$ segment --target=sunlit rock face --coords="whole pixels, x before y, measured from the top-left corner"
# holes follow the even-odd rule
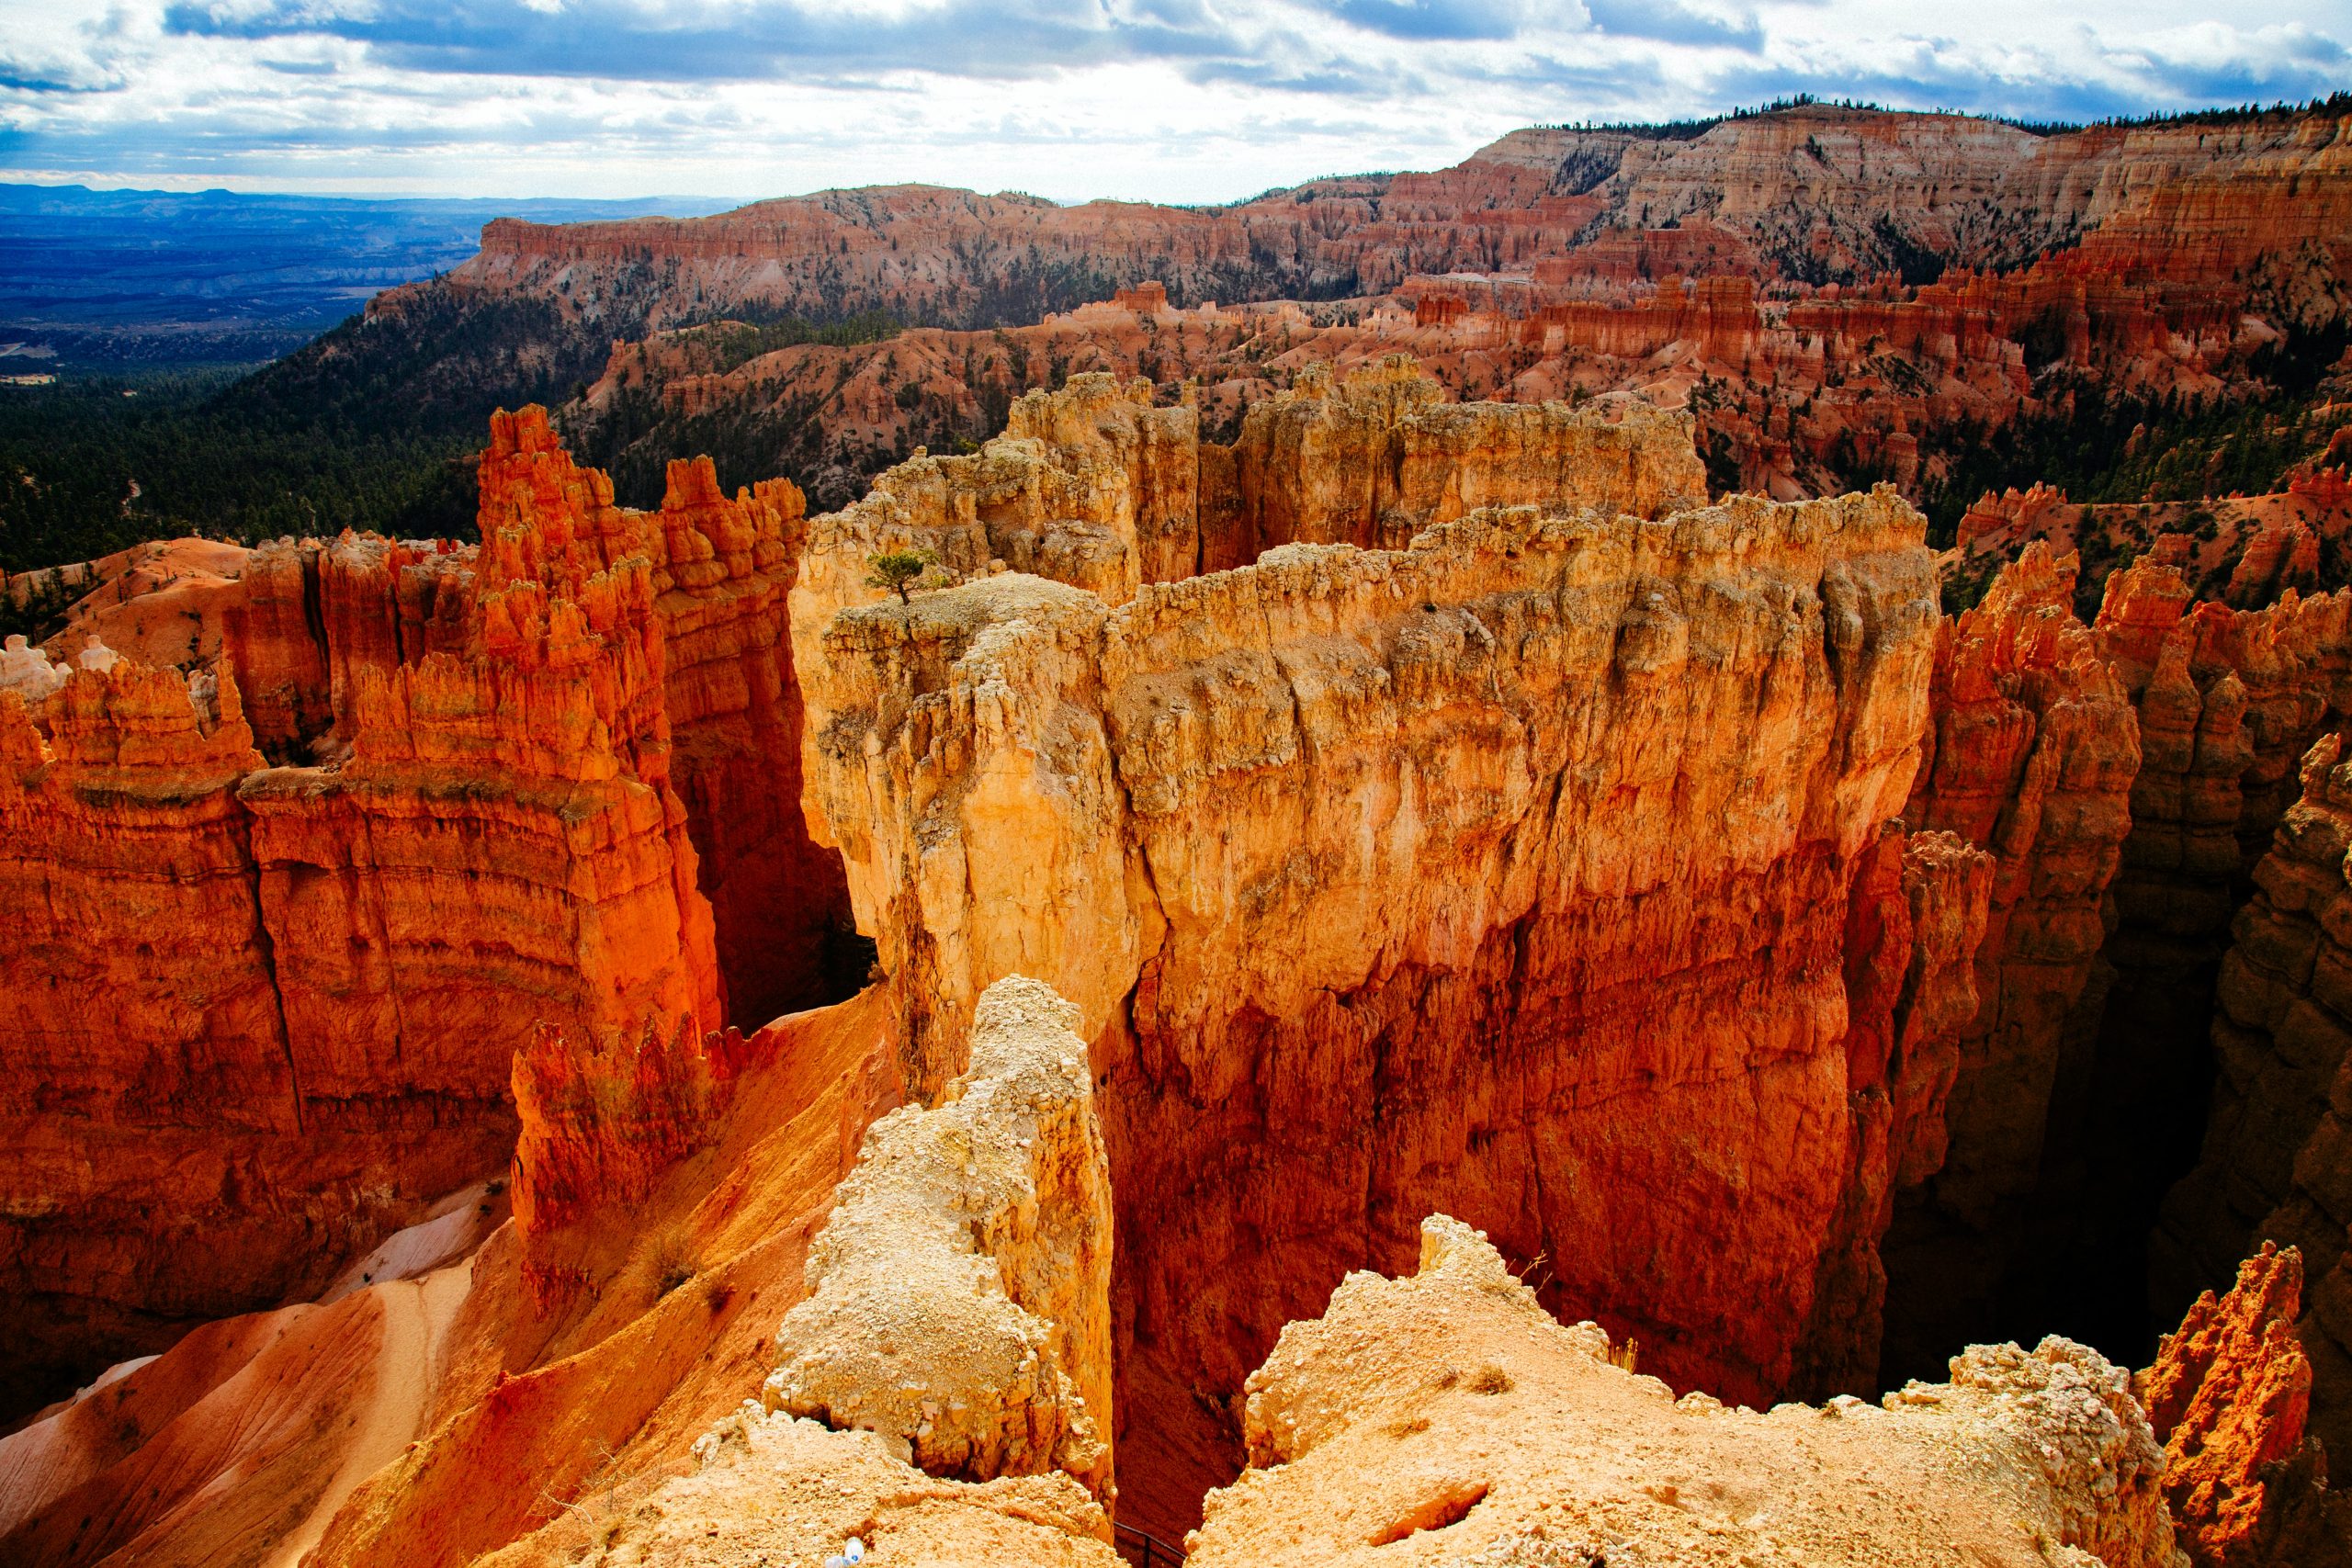
[[[1948,1382],[1912,1383],[1878,1404],[1846,1396],[1819,1408],[1784,1403],[1765,1415],[1696,1393],[1683,1397],[1624,1363],[1635,1358],[1590,1321],[1567,1327],[1547,1314],[1484,1235],[1442,1213],[1423,1222],[1419,1265],[1408,1277],[1351,1273],[1318,1318],[1293,1323],[1249,1382],[1245,1432],[1251,1464],[1231,1486],[1211,1493],[1188,1560],[1214,1565],[1256,1562],[1275,1540],[1316,1562],[1374,1564],[1396,1560],[1400,1545],[1450,1561],[1573,1563],[1603,1553],[1646,1562],[1704,1561],[1718,1553],[1774,1553],[1809,1563],[1934,1563],[1963,1551],[1973,1561],[2025,1567],[2072,1552],[2106,1563],[2172,1568],[2175,1535],[2156,1483],[2164,1459],[2123,1371],[2086,1348],[2053,1337],[2030,1353],[2013,1345],[1976,1347],[1952,1360]]]
[[[421,1203],[503,1164],[515,1133],[508,1064],[542,1024],[577,1044],[700,1032],[842,993],[824,967],[842,908],[838,869],[809,842],[797,812],[798,716],[780,608],[797,560],[800,498],[787,482],[722,498],[707,463],[681,464],[661,512],[616,509],[605,476],[571,465],[537,409],[496,420],[481,466],[481,547],[354,538],[264,547],[214,585],[220,656],[187,675],[85,647],[70,673],[25,667],[6,702],[0,915],[19,936],[0,963],[10,1083],[0,1280],[35,1347],[18,1374],[161,1345],[187,1322],[299,1294]]]
[[[1444,1202],[1476,1215],[1521,1259],[1547,1256],[1555,1291],[1637,1330],[1659,1366],[1751,1393],[1792,1382],[1824,1258],[1869,1247],[1885,1151],[1854,1136],[1849,1064],[1845,950],[1854,873],[1910,792],[1926,723],[1937,617],[1917,515],[1889,493],[1781,507],[1750,501],[1677,511],[1690,452],[1600,411],[1554,412],[1521,479],[1492,454],[1526,451],[1530,410],[1445,409],[1454,458],[1417,457],[1407,496],[1538,483],[1553,450],[1619,450],[1613,465],[1580,465],[1583,509],[1487,508],[1423,528],[1404,551],[1290,544],[1238,570],[1138,589],[1115,607],[1087,588],[1012,574],[843,612],[816,589],[849,574],[812,558],[793,604],[808,705],[812,816],[842,848],[854,901],[907,1004],[910,1080],[938,1083],[961,1067],[947,1047],[980,988],[1004,973],[1036,974],[1078,1004],[1106,1085],[1126,1331],[1226,1388],[1347,1269],[1410,1248],[1420,1213]],[[924,460],[859,515],[816,524],[813,549],[848,554],[931,537],[978,458]],[[1284,480],[1293,493],[1351,493],[1346,456]],[[1382,423],[1343,453],[1432,426],[1426,410]],[[1325,423],[1313,395],[1280,404],[1270,419]],[[1385,389],[1413,386],[1395,376],[1346,391],[1358,412]],[[897,498],[918,480],[937,499],[910,517]],[[1966,900],[1968,876],[1922,880]]]

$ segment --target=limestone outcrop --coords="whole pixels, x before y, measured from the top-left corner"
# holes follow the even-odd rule
[[[1942,618],[1920,517],[1891,488],[1823,502],[1706,501],[1690,417],[1628,403],[1455,404],[1409,361],[1304,376],[1210,441],[1197,403],[1105,375],[1025,398],[986,448],[902,464],[859,506],[819,519],[781,482],[721,496],[708,463],[674,466],[661,511],[623,509],[535,411],[499,419],[482,465],[483,545],[279,544],[227,577],[219,659],[187,674],[88,648],[47,694],[0,694],[13,887],[42,889],[65,984],[17,1002],[38,1050],[12,1180],[63,1218],[17,1224],[13,1278],[75,1283],[57,1347],[130,1339],[219,1283],[179,1237],[200,1226],[311,1292],[448,1173],[485,1176],[513,1139],[513,1212],[444,1301],[427,1385],[401,1393],[401,1446],[266,1528],[351,1564],[689,1561],[871,1542],[1103,1562],[1114,1508],[1174,1534],[1213,1484],[1201,1556],[1304,1542],[1338,1559],[1416,1535],[1505,1553],[1729,1541],[1842,1561],[1925,1549],[1924,1517],[1999,1562],[2041,1549],[2172,1566],[2152,1438],[2114,1368],[2070,1342],[1971,1350],[1946,1384],[1757,1417],[1713,1404],[1864,1389],[1982,1309],[2093,1100],[2120,871],[2220,893],[2278,801],[2276,758],[2335,715],[2347,638],[2335,600],[2199,610],[2163,567],[2119,574],[2096,626],[2075,619],[2075,561],[2036,543],[1956,622]],[[2152,1377],[2180,1463],[2175,1517],[2211,1551],[2327,1517],[2274,1271],[2255,1308],[2200,1307]],[[2341,1242],[2324,1065],[2297,1037],[2301,1162],[2240,1229],[2291,1228],[2320,1280],[2302,1326],[2324,1431]],[[843,885],[882,981],[858,1000],[731,1029],[739,979],[785,953],[763,886],[804,918]],[[84,1457],[16,1516],[62,1564],[86,1557],[56,1500],[104,1501],[167,1462],[182,1500],[240,1462],[209,1437],[91,1436],[86,1415],[40,1428]],[[162,846],[141,909],[242,938],[156,961],[110,949],[130,825]],[[1541,1442],[1470,1444],[1511,1393],[1510,1430],[1576,1422],[1679,1468],[1657,1486]],[[2328,754],[2257,878],[2275,912],[2290,827],[2324,856]],[[248,1335],[195,1339],[158,1390],[226,1387]],[[944,568],[905,604],[865,581],[875,551],[928,547]],[[120,1514],[159,1550],[211,1528],[173,1500]],[[118,1056],[65,1053],[102,991],[133,1043]],[[76,1193],[70,1171],[119,1147],[107,1193]],[[258,1241],[290,1193],[313,1205],[305,1231]],[[2245,1155],[2216,1130],[2215,1181],[2239,1193]],[[1787,1524],[1824,1472],[1836,1506]]]
[[[1489,510],[1426,529],[1404,552],[1293,544],[1242,570],[1142,590],[1116,609],[1080,588],[1009,575],[838,615],[795,597],[809,723],[812,814],[840,843],[859,915],[904,1001],[910,1083],[943,1084],[978,991],[1010,972],[1042,976],[1080,1007],[1105,1093],[1126,1320],[1208,1387],[1237,1388],[1252,1355],[1345,1270],[1409,1247],[1418,1213],[1452,1202],[1492,1226],[1516,1257],[1555,1258],[1555,1291],[1638,1331],[1660,1365],[1745,1391],[1788,1380],[1816,1264],[1841,1227],[1851,1171],[1843,947],[1850,878],[1912,788],[1936,617],[1916,513],[1884,493],[1783,507],[1746,500],[1664,517]],[[1658,1143],[1637,1132],[1668,1100],[1702,1141]],[[1611,1237],[1601,1251],[1566,1247],[1568,1234]]]
[[[762,1392],[766,1409],[880,1436],[888,1449],[928,1473],[982,1483],[1002,1475],[1065,1473],[1107,1502],[1113,1494],[1110,1286],[1114,1224],[1108,1170],[1076,1008],[1036,982],[1012,976],[991,984],[974,1009],[967,1067],[932,1110],[906,1106],[877,1120],[805,1268],[808,1295],[786,1315],[776,1336],[781,1360]]]
[[[729,1017],[749,1029],[785,1010],[839,995],[827,946],[842,916],[837,870],[810,844],[796,807],[800,718],[781,611],[800,563],[806,502],[790,479],[766,480],[727,498],[707,458],[671,463],[662,506],[649,513],[615,507],[609,476],[574,465],[537,408],[496,419],[482,464],[481,513],[486,552],[510,535],[524,556],[502,571],[529,572],[538,552],[566,554],[575,572],[595,572],[634,555],[646,560],[662,645],[662,696],[673,754],[671,773],[697,854],[697,886],[712,907]]]
[[[780,1411],[764,1415],[753,1403],[697,1438],[697,1470],[650,1493],[647,1508],[618,1517],[582,1549],[599,1568],[662,1564],[688,1568],[721,1568],[749,1561],[825,1562],[842,1559],[852,1540],[877,1561],[1038,1564],[1042,1568],[1116,1568],[1126,1560],[1113,1550],[1111,1516],[1081,1485],[1064,1474],[1007,1475],[977,1484],[927,1476],[871,1434],[837,1430]],[[533,1541],[501,1555],[500,1563],[562,1562]]]
[[[1327,1564],[1388,1562],[1397,1546],[1451,1562],[1670,1562],[1782,1558],[1807,1562],[2061,1562],[2169,1568],[2177,1559],[2158,1483],[2164,1459],[2124,1373],[2087,1348],[2053,1337],[2030,1353],[2012,1345],[1974,1348],[1952,1360],[1949,1383],[1912,1383],[1877,1406],[1848,1397],[1818,1408],[1782,1404],[1763,1415],[1694,1393],[1679,1400],[1593,1323],[1562,1326],[1479,1232],[1441,1214],[1424,1221],[1417,1271],[1400,1279],[1351,1273],[1319,1318],[1293,1324],[1248,1384],[1249,1471],[1207,1500],[1205,1522],[1188,1540],[1188,1562],[1207,1565],[1262,1562],[1269,1551]]]
[[[2185,1151],[2204,1138],[2202,1091],[2218,1057],[2224,1084],[2217,1090],[2216,1115],[2230,1118],[2244,1077],[2220,1032],[2234,1026],[2219,992],[2234,919],[2250,918],[2260,863],[2298,792],[2298,766],[2312,744],[2347,713],[2352,595],[2286,596],[2258,612],[2191,602],[2189,584],[2177,570],[2151,563],[2111,577],[2097,627],[2103,649],[2134,694],[2148,755],[2132,793],[2133,827],[2116,888],[2120,924],[2109,949],[2120,980],[2101,1032],[2102,1095],[2140,1138],[2140,1152],[2117,1165],[2143,1191],[2131,1214],[2150,1213],[2157,1318],[2167,1321],[2203,1288],[2222,1286],[2252,1242],[2253,1213],[2222,1213],[2216,1174],[2192,1171],[2158,1222],[2154,1199],[2188,1169],[2183,1154],[2150,1156],[2157,1150]],[[2251,1175],[2218,1181],[2270,1184]],[[2242,1187],[2233,1211],[2249,1207]]]

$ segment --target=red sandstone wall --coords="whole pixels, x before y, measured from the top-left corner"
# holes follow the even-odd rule
[[[718,1028],[725,1005],[772,1011],[818,999],[840,872],[810,846],[797,813],[798,712],[782,618],[802,508],[788,482],[723,499],[707,464],[680,465],[662,513],[622,513],[602,474],[574,468],[537,410],[498,420],[482,465],[482,548],[421,552],[372,538],[257,551],[244,599],[224,615],[223,662],[193,679],[124,663],[111,674],[76,673],[37,716],[6,696],[0,919],[17,936],[0,960],[0,1031],[17,1094],[0,1103],[9,1132],[0,1161],[0,1291],[28,1326],[25,1376],[157,1346],[184,1323],[300,1293],[392,1217],[501,1164],[514,1134],[508,1062],[541,1023],[583,1044]],[[240,703],[244,678],[266,692],[261,728],[278,755],[325,765],[267,767]],[[706,875],[695,829],[716,851]]]

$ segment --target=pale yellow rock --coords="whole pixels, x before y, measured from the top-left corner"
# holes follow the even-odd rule
[[[2052,1337],[2031,1353],[2012,1345],[1972,1348],[1945,1385],[1914,1384],[1879,1407],[1844,1397],[1819,1408],[1784,1404],[1765,1416],[1694,1395],[1677,1403],[1664,1384],[1611,1363],[1608,1338],[1589,1324],[1566,1328],[1549,1317],[1480,1233],[1441,1214],[1424,1221],[1419,1272],[1402,1279],[1351,1274],[1320,1319],[1292,1324],[1248,1385],[1246,1432],[1251,1465],[1233,1485],[1209,1494],[1204,1525],[1187,1541],[1193,1568],[1287,1561],[1329,1565],[1412,1562],[1702,1564],[1997,1564],[2026,1568],[2176,1568],[2179,1559],[2156,1485],[2163,1458],[2122,1371],[2082,1346]]]
[[[1341,988],[1404,961],[1442,962],[1524,911],[1544,887],[1617,897],[1782,855],[1801,838],[1828,840],[1848,854],[1901,806],[1916,767],[1937,607],[1916,512],[1884,490],[1830,501],[1772,504],[1744,497],[1652,523],[1625,515],[1490,510],[1425,531],[1403,552],[1290,545],[1241,570],[1145,588],[1114,610],[1088,592],[1012,575],[840,614],[805,663],[811,804],[845,861],[861,928],[876,934],[886,971],[909,971],[947,1030],[998,975],[1036,974],[1079,1005],[1091,1038],[1154,951],[1184,968],[1170,1004],[1224,1009],[1243,997],[1277,1017],[1314,988]]]
[[[746,1564],[818,1564],[840,1558],[854,1538],[870,1563],[973,1564],[1018,1563],[1042,1568],[1119,1568],[1106,1510],[1080,1485],[1065,1474],[1007,1476],[981,1483],[933,1478],[898,1458],[874,1434],[845,1432],[749,1404],[696,1441],[694,1472],[666,1481],[648,1499],[598,1532],[585,1555],[571,1559],[588,1568],[742,1568]],[[519,1548],[510,1555],[517,1564],[541,1562]]]
[[[990,986],[977,1006],[967,1069],[937,1109],[903,1107],[876,1121],[805,1267],[808,1295],[787,1314],[776,1337],[782,1359],[763,1391],[766,1408],[879,1435],[891,1450],[932,1474],[973,1480],[1062,1471],[1107,1499],[1111,1487],[1112,1364],[1109,1287],[1113,1228],[1108,1170],[1075,1008],[1035,981],[1012,976]]]

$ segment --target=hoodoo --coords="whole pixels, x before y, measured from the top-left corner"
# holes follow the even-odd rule
[[[2352,1451],[2352,615],[2337,447],[2310,408],[2215,438],[2298,455],[2294,480],[2203,517],[2020,487],[1944,507],[1968,432],[2041,432],[2120,388],[2157,410],[2341,380],[2346,120],[2330,112],[2065,132],[1807,106],[1674,134],[1521,131],[1446,174],[1327,181],[1226,209],[1075,207],[912,186],[797,198],[694,222],[492,226],[472,263],[377,302],[368,331],[457,302],[536,300],[566,331],[643,326],[564,410],[500,411],[475,468],[478,542],[341,536],[143,547],[95,562],[46,644],[0,651],[0,1561],[42,1565],[232,1561],[317,1568],[1038,1562],[1984,1564],[2331,1568],[2352,1529],[2326,1450]],[[786,406],[810,423],[808,489],[727,452],[658,464],[642,493],[591,465]],[[865,343],[705,317],[897,309],[934,323]],[[999,329],[1001,301],[1084,264],[1106,285]]]

